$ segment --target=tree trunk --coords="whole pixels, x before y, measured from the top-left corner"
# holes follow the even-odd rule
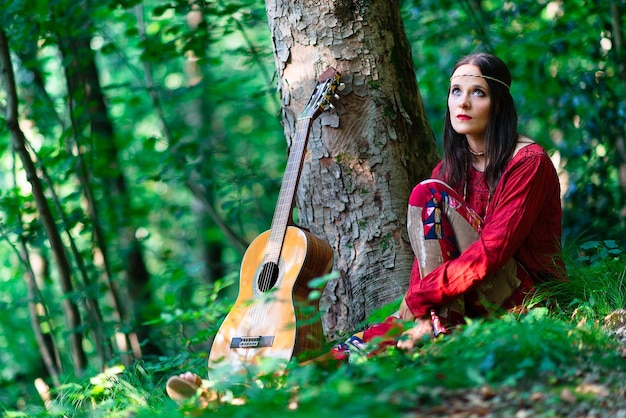
[[[335,111],[324,113],[313,127],[309,140],[309,152],[303,168],[297,199],[299,223],[330,243],[335,252],[335,270],[340,274],[326,285],[320,305],[326,312],[323,322],[326,335],[331,338],[359,327],[372,311],[400,298],[407,289],[413,258],[406,230],[407,199],[413,186],[421,179],[427,177],[437,160],[436,146],[424,112],[414,73],[411,53],[402,22],[398,4],[387,0],[355,1],[267,0],[266,5],[282,99],[284,128],[287,139],[293,137],[298,115],[310,98],[316,77],[331,66],[339,71],[346,86]]]
[[[60,376],[63,371],[62,365],[56,342],[54,336],[53,325],[48,315],[48,309],[40,293],[37,281],[37,275],[46,276],[47,267],[47,262],[40,254],[35,254],[35,258],[40,260],[36,263],[32,263],[26,240],[22,238],[20,242],[19,256],[26,271],[24,275],[28,291],[28,303],[31,325],[38,347],[42,360],[51,379],[56,388],[60,385]],[[44,334],[41,324],[43,323],[47,324],[48,332]],[[36,272],[33,264],[40,265]]]
[[[133,355],[138,358],[147,353],[161,354],[158,345],[144,342],[148,339],[148,330],[144,324],[148,319],[146,310],[152,299],[149,283],[150,276],[144,260],[142,245],[135,237],[136,228],[129,222],[131,218],[130,198],[124,175],[120,167],[113,126],[109,118],[99,79],[95,58],[90,46],[92,25],[88,12],[88,2],[73,2],[70,8],[74,13],[65,14],[59,9],[54,10],[54,15],[62,24],[75,30],[58,33],[59,45],[63,58],[70,101],[73,108],[79,107],[85,111],[80,118],[72,121],[77,150],[84,149],[92,164],[88,167],[79,151],[78,156],[77,174],[87,200],[90,219],[93,223],[93,234],[103,262],[104,275],[112,296],[112,302],[116,319],[121,322],[122,328],[128,323],[137,335],[116,335],[122,351],[132,350]],[[100,181],[109,198],[105,202],[96,202],[91,191],[93,181]],[[119,290],[111,272],[116,261],[122,263],[126,281]],[[111,237],[115,237],[110,245],[102,225],[105,218]],[[111,260],[109,248],[116,248],[117,260]],[[136,339],[145,343],[142,350]],[[90,132],[89,137],[83,137],[83,132]],[[124,299],[119,294],[126,294],[128,298]]]
[[[205,179],[214,178],[213,157],[215,150],[215,137],[212,127],[214,116],[214,100],[207,91],[207,87],[211,85],[211,72],[206,64],[202,63],[192,50],[186,52],[185,73],[188,86],[205,90],[206,91],[186,106],[181,106],[186,115],[181,115],[187,123],[190,133],[188,140],[199,143],[199,154],[202,162],[199,166],[201,178]],[[207,283],[213,283],[224,276],[223,253],[224,247],[221,238],[217,238],[215,234],[201,233],[198,243],[202,251],[205,268],[204,276]],[[186,15],[186,21],[190,31],[197,31],[199,27],[206,24],[204,15],[203,4],[190,0],[191,8]],[[196,216],[201,231],[207,231],[216,227],[215,223],[208,214],[200,202],[196,202],[192,207]],[[205,198],[213,207],[215,204],[214,192],[212,187],[205,187]],[[210,45],[207,41],[202,49],[208,51]]]
[[[28,150],[25,136],[20,128],[18,118],[18,104],[16,88],[6,33],[0,29],[0,64],[7,94],[6,117],[7,126],[11,134],[13,147],[19,156],[28,180],[32,188],[32,193],[36,203],[41,222],[44,228],[56,261],[61,288],[64,296],[62,303],[63,311],[69,335],[69,345],[73,355],[74,372],[79,376],[87,365],[87,359],[82,345],[83,337],[81,330],[82,321],[78,307],[70,296],[74,291],[70,264],[67,254],[50,208],[45,197],[41,181],[37,175],[36,169]]]

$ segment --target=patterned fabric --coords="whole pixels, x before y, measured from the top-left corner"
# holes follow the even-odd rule
[[[490,193],[489,188],[484,178],[484,174],[470,165],[467,175],[468,176],[467,187],[464,192],[467,205],[473,209],[475,213],[484,219],[486,215],[487,208],[490,202]]]
[[[395,345],[402,332],[404,327],[403,322],[399,320],[398,316],[394,314],[389,316],[381,324],[374,324],[363,331],[355,334],[348,338],[345,342],[335,345],[331,350],[333,357],[338,360],[354,360],[356,352],[358,358],[365,357],[370,357],[378,353],[382,350],[391,345]]]

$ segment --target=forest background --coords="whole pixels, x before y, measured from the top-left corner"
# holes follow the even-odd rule
[[[206,2],[202,10],[190,10],[188,2],[132,1],[2,1],[2,46],[11,53],[21,138],[11,123],[0,124],[1,160],[0,225],[1,288],[0,299],[0,403],[12,407],[33,401],[33,380],[42,376],[52,385],[118,361],[131,365],[133,357],[156,356],[181,364],[188,349],[204,350],[232,298],[242,254],[248,243],[270,225],[286,159],[286,143],[280,116],[271,41],[263,2],[247,1]],[[419,89],[434,136],[440,142],[450,68],[462,54],[487,49],[507,61],[513,74],[512,92],[518,106],[521,130],[547,148],[561,174],[566,252],[573,258],[587,257],[589,262],[619,254],[626,243],[626,74],[624,42],[624,1],[405,1],[401,2],[406,34],[411,45]],[[12,122],[13,96],[4,73],[0,104],[3,122]]]

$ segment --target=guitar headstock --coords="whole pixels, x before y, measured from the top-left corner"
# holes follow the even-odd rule
[[[318,77],[316,85],[309,101],[300,115],[300,118],[309,118],[316,119],[328,106],[332,107],[331,101],[330,99],[335,96],[335,91],[338,87],[340,85],[339,80],[341,76],[334,67],[329,67],[325,72]]]

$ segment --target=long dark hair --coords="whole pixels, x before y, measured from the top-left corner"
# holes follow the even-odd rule
[[[517,129],[518,119],[514,101],[507,86],[511,86],[511,75],[507,66],[502,60],[495,56],[487,53],[476,53],[461,58],[457,63],[452,73],[460,66],[468,64],[477,66],[483,75],[502,81],[506,86],[499,82],[488,78],[484,78],[488,84],[491,92],[491,100],[490,115],[485,134],[485,140],[486,164],[484,173],[485,179],[491,191],[494,191],[503,172],[513,155],[519,135]],[[443,180],[459,191],[463,188],[467,174],[467,168],[471,161],[471,156],[465,135],[459,134],[452,128],[449,109],[447,106],[443,136],[443,157],[442,174]]]

